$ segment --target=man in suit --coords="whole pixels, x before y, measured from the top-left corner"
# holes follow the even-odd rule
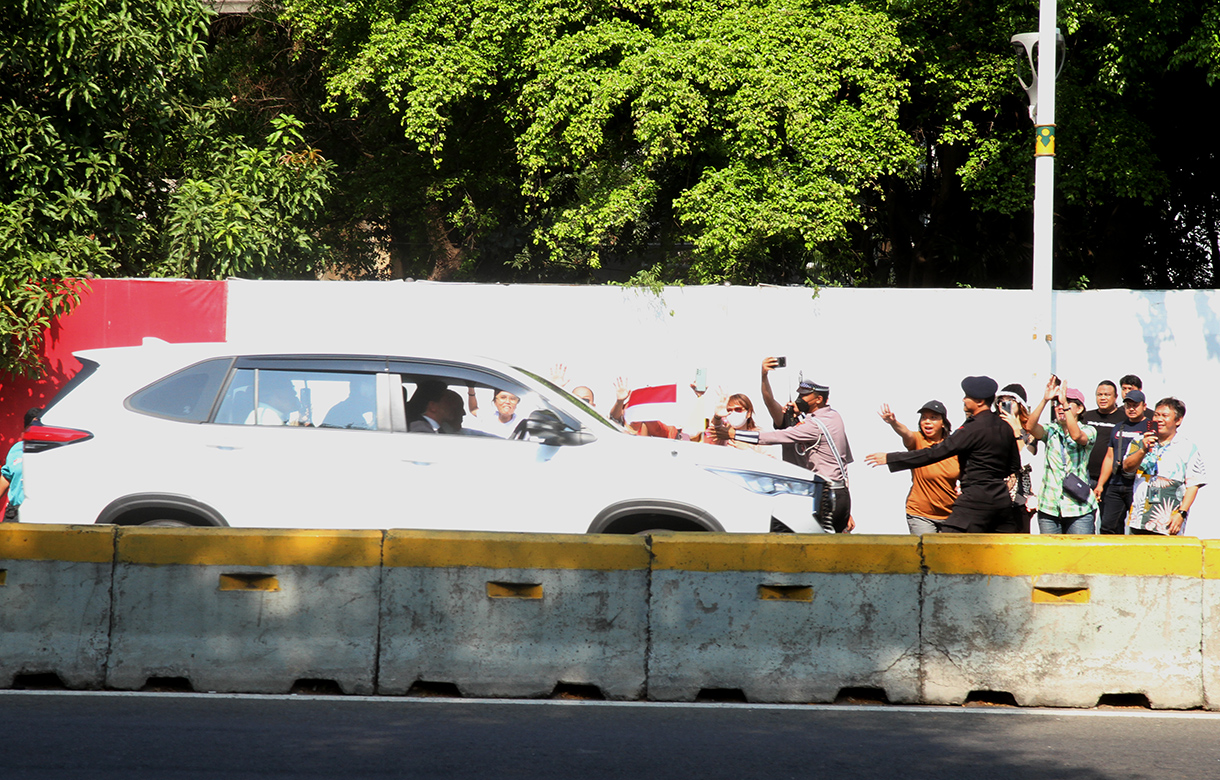
[[[456,434],[461,432],[463,419],[465,414],[461,397],[440,382],[424,382],[419,385],[408,406],[419,411],[420,417],[409,421],[408,430],[411,432]]]

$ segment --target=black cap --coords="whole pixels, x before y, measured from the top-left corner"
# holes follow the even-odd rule
[[[920,407],[919,412],[927,411],[931,411],[938,414],[947,419],[947,410],[944,404],[937,400],[930,400]]]
[[[983,400],[995,396],[998,386],[997,382],[992,378],[985,376],[969,376],[962,380],[961,385],[963,391],[966,397],[978,400]]]
[[[1128,392],[1124,398],[1124,402],[1131,401],[1138,404],[1145,402],[1146,398],[1143,392],[1138,389],[1133,389]]]

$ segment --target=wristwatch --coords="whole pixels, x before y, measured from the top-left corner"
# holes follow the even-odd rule
[[[1174,511],[1181,515],[1181,516],[1184,521],[1188,519],[1188,511],[1180,508]]]

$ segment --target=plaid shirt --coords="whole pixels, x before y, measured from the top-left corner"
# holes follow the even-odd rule
[[[1082,445],[1071,439],[1064,427],[1059,422],[1050,422],[1045,426],[1046,462],[1038,503],[1038,511],[1052,517],[1078,517],[1097,510],[1097,500],[1091,491],[1086,502],[1078,502],[1063,491],[1063,481],[1069,471],[1089,484],[1088,466],[1092,445],[1097,435],[1096,428],[1086,424],[1079,424],[1080,429],[1088,438],[1088,444]]]

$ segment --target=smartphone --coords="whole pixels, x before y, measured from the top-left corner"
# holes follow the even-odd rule
[[[1007,399],[1000,401],[1000,406],[1001,410],[1011,414],[1014,413],[1014,401]]]
[[[1061,385],[1061,381],[1056,375],[1052,374],[1051,377],[1053,386],[1057,387]]]
[[[705,392],[707,388],[707,368],[696,368],[695,385],[695,390],[698,392]]]
[[[787,364],[786,356],[775,357],[777,368],[786,368]]]

